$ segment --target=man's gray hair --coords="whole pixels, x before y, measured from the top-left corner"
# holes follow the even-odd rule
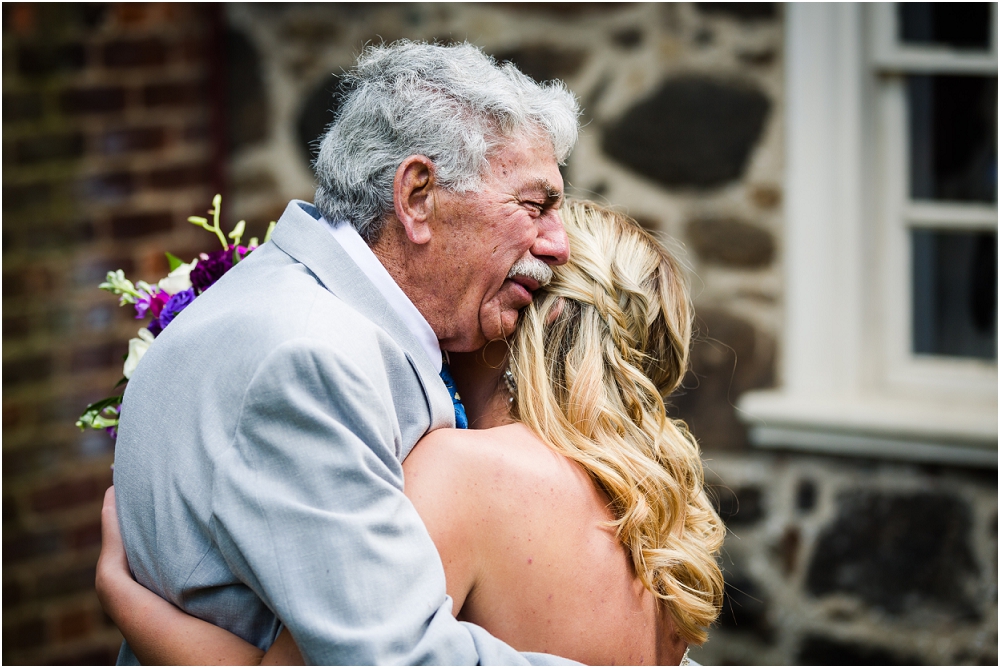
[[[469,43],[447,46],[401,41],[392,44],[365,48],[354,69],[343,77],[341,103],[337,116],[324,135],[314,166],[319,183],[314,203],[328,221],[348,220],[368,243],[378,240],[386,214],[393,210],[393,183],[397,167],[410,155],[425,155],[434,162],[436,178],[448,190],[463,193],[478,186],[492,151],[515,136],[536,135],[550,138],[556,160],[562,165],[577,141],[579,104],[561,81],[538,84],[509,63],[501,65]]]

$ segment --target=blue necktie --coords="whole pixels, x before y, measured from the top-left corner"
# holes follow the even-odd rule
[[[443,362],[440,375],[448,390],[453,402],[455,413],[456,428],[461,429],[468,429],[468,420],[464,406],[462,404],[449,368],[448,364]]]

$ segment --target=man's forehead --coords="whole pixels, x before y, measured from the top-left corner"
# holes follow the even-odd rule
[[[510,141],[490,155],[487,160],[490,169],[496,176],[514,177],[522,187],[535,187],[537,182],[544,181],[557,190],[562,190],[558,184],[562,181],[558,163],[551,144],[548,140],[529,137],[522,137]]]
[[[514,169],[506,174],[509,186],[519,194],[545,198],[547,200],[557,200],[562,198],[564,187],[561,173],[555,158],[546,156],[545,159],[528,160],[522,163],[513,165]]]

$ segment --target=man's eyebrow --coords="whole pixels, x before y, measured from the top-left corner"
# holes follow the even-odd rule
[[[543,178],[539,178],[528,188],[530,189],[539,190],[545,193],[545,199],[548,204],[554,204],[560,202],[563,198],[563,192],[547,180]]]

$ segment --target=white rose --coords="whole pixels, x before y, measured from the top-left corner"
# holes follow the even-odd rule
[[[126,379],[130,379],[136,368],[139,362],[155,338],[148,329],[143,328],[138,331],[138,338],[132,338],[129,342],[128,355],[124,364],[123,373]]]
[[[191,288],[190,274],[197,263],[197,258],[190,263],[182,264],[172,271],[163,279],[158,284],[159,288],[171,296],[183,291]]]

